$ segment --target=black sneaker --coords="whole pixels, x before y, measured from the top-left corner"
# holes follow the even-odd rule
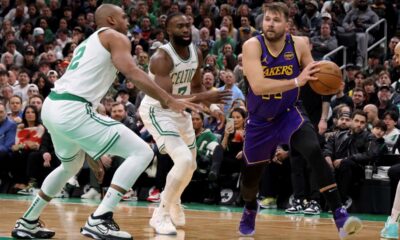
[[[36,220],[31,221],[23,218],[21,218],[16,221],[15,227],[12,231],[11,234],[13,238],[20,239],[45,239],[52,238],[55,234],[55,232],[45,228],[43,222],[38,219]]]
[[[106,239],[125,240],[129,240],[133,239],[131,235],[127,232],[121,231],[117,223],[113,219],[113,212],[108,212],[94,218],[93,213],[88,219],[85,225],[81,230],[81,234],[88,237],[95,239]]]
[[[299,199],[294,199],[292,202],[291,206],[284,211],[287,213],[296,214],[303,213],[304,207],[303,209],[302,201]]]
[[[314,200],[311,200],[306,207],[306,208],[303,212],[305,213],[303,214],[312,215],[319,215],[321,212],[321,208],[319,204],[319,203]]]

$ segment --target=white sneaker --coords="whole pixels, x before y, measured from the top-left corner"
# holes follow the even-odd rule
[[[185,216],[184,209],[180,202],[176,204],[172,204],[170,208],[170,213],[171,219],[173,223],[176,227],[181,227],[185,225]]]
[[[101,195],[98,191],[93,188],[90,188],[89,191],[84,194],[81,195],[81,198],[84,199],[90,199],[99,200],[101,199]]]
[[[155,208],[152,217],[149,222],[150,226],[154,229],[157,234],[168,235],[176,235],[177,231],[171,220],[169,213],[162,211],[158,208]]]
[[[59,193],[54,196],[54,198],[69,198],[69,193],[63,188]]]
[[[122,196],[121,200],[124,201],[137,201],[137,195],[136,191],[132,190],[133,189],[130,189]]]
[[[131,235],[127,232],[121,231],[117,223],[113,219],[113,212],[108,212],[104,214],[96,217],[91,215],[86,222],[85,226],[81,230],[81,234],[88,237],[96,239],[110,239],[129,240],[133,239]]]
[[[80,186],[76,176],[74,176],[70,178],[67,182],[69,184],[74,187],[79,188]]]
[[[44,224],[41,221],[37,220],[30,221],[23,218],[19,218],[15,224],[15,228],[13,229],[11,234],[13,238],[22,239],[46,238],[52,238],[55,234],[55,232],[48,229],[44,228]]]

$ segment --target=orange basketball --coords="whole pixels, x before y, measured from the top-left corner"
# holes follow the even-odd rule
[[[309,81],[309,83],[312,89],[317,93],[321,95],[332,95],[337,93],[338,92],[343,80],[342,79],[342,72],[341,70],[334,62],[330,61],[320,61],[320,66],[319,64],[320,71],[317,73],[313,75],[319,79],[315,81]]]

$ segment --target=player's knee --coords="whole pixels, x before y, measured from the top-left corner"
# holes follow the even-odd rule
[[[179,146],[181,147],[176,147],[170,154],[171,157],[174,162],[174,164],[179,165],[180,168],[185,171],[193,171],[196,169],[193,167],[197,167],[197,166],[194,160],[193,162],[191,151],[185,146]]]

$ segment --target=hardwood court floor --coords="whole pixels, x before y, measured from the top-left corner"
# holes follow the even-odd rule
[[[178,235],[173,237],[167,237],[154,234],[153,230],[147,225],[155,205],[142,202],[123,202],[117,208],[114,216],[116,221],[122,229],[132,234],[136,240],[144,239],[165,240],[202,239],[206,240],[217,239],[231,239],[248,240],[252,239],[285,240],[295,240],[299,239],[310,240],[338,240],[338,234],[329,214],[323,214],[317,217],[305,217],[301,215],[285,215],[281,210],[264,210],[257,216],[256,234],[252,237],[240,237],[237,233],[237,228],[241,215],[241,209],[233,207],[210,206],[199,204],[185,204],[187,224],[185,228],[178,230]],[[55,239],[88,239],[80,235],[79,230],[84,224],[87,218],[96,208],[98,201],[83,201],[79,199],[55,199],[45,210],[41,218],[45,222],[47,227],[56,231]],[[10,234],[16,219],[20,217],[30,204],[31,197],[0,194],[0,239],[11,239]],[[372,240],[379,239],[379,233],[387,217],[379,215],[357,215],[364,220],[364,227],[361,233],[351,239],[366,240]]]

